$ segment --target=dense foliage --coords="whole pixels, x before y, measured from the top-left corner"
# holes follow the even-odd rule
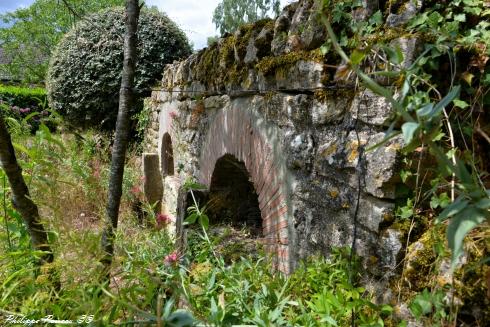
[[[90,126],[109,129],[114,128],[117,114],[120,83],[123,58],[122,36],[124,32],[124,8],[117,8],[97,13],[78,23],[59,43],[51,58],[47,81],[48,98],[51,106],[65,116],[68,121],[75,126],[82,127]],[[138,39],[138,59],[136,67],[135,85],[137,96],[149,95],[149,91],[161,77],[164,65],[191,54],[191,49],[185,35],[165,14],[142,9],[139,22]],[[141,110],[143,104],[137,104],[135,111]]]
[[[241,26],[248,23],[252,23],[265,18],[277,16],[279,14],[280,6],[280,0],[255,0],[251,1],[247,0],[222,0],[215,9],[213,15],[213,22],[222,35],[226,33],[233,33]],[[208,45],[210,41],[208,40]]]
[[[147,224],[141,227],[130,205],[142,196],[135,164],[131,158],[125,175],[121,225],[116,240],[116,255],[111,273],[113,277],[110,286],[100,282],[103,271],[98,263],[103,254],[99,246],[99,242],[104,203],[100,199],[106,194],[109,169],[107,141],[92,133],[85,133],[81,139],[49,132],[47,128],[41,128],[34,137],[22,130],[12,130],[21,163],[25,171],[33,199],[38,203],[45,221],[56,256],[55,262],[38,269],[35,263],[39,253],[30,249],[28,233],[18,214],[8,201],[9,188],[2,170],[0,173],[0,201],[3,197],[4,209],[0,219],[0,262],[3,268],[0,272],[0,318],[2,322],[41,320],[47,316],[81,323],[90,322],[103,326],[137,322],[155,325],[159,319],[167,326],[193,326],[200,323],[228,326],[232,324],[320,326],[335,323],[340,326],[350,322],[352,312],[356,312],[356,326],[376,326],[390,320],[391,306],[374,304],[370,293],[359,285],[358,259],[350,256],[348,249],[335,249],[330,259],[316,257],[305,263],[289,278],[272,271],[270,262],[260,254],[258,260],[235,258],[229,265],[214,250],[222,235],[208,237],[208,230],[199,226],[191,233],[189,244],[193,244],[189,251],[178,252],[165,228],[169,220],[162,215],[155,216],[150,206],[146,203]],[[186,302],[186,311],[175,309]]]
[[[46,91],[42,88],[35,88],[12,86],[8,86],[0,85],[0,99],[2,103],[23,108],[29,108],[38,107],[40,103],[46,103]]]
[[[50,55],[55,46],[61,38],[73,25],[75,21],[80,19],[85,15],[102,9],[124,4],[124,0],[66,0],[70,8],[58,0],[36,0],[29,7],[17,9],[13,12],[0,15],[0,20],[4,23],[0,29],[0,35],[2,54],[7,63],[0,66],[0,70],[14,80],[38,83],[44,81]]]
[[[32,117],[29,121],[28,125],[34,130],[38,127],[40,118],[48,115],[47,104],[47,96],[45,90],[41,88],[36,88],[12,86],[6,86],[0,85],[0,108],[1,112],[5,117],[15,119],[12,121],[23,121],[27,118]]]

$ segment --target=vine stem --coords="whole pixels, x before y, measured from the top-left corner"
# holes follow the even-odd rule
[[[218,257],[214,249],[206,231],[203,225],[204,224],[200,224],[204,234],[204,236],[213,254],[219,263]],[[196,199],[192,190],[193,189],[190,189],[191,195],[197,212],[198,216],[201,216],[202,214],[201,210],[200,210]]]
[[[3,199],[4,215],[4,219],[7,236],[7,240],[9,248],[9,252],[13,251],[12,250],[12,245],[11,241],[9,228],[8,225],[7,214],[6,195],[6,177],[4,174],[3,179]],[[15,259],[14,262],[15,264]]]
[[[444,107],[443,112],[443,113],[445,117],[448,130],[450,138],[451,148],[453,150],[451,155],[451,159],[454,166],[457,164],[455,154],[455,145],[454,136],[451,123],[450,124],[449,116],[447,113],[446,109]],[[452,173],[451,186],[451,201],[454,202],[455,198],[455,180],[456,176],[454,172]]]

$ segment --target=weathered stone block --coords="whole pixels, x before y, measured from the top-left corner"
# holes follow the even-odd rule
[[[336,121],[342,118],[342,114],[346,111],[347,107],[347,103],[344,99],[328,98],[323,101],[314,100],[312,108],[312,120],[313,124],[317,125],[321,125],[332,122]]]
[[[156,214],[161,211],[161,202],[163,194],[163,188],[162,177],[160,171],[159,157],[157,153],[143,153],[142,158],[143,167],[144,185],[144,194],[147,201],[152,205],[156,203],[155,210]]]
[[[390,124],[393,113],[393,108],[386,98],[375,94],[370,90],[366,89],[355,96],[349,111],[354,119],[358,119],[365,123],[380,126],[387,126]]]
[[[377,197],[382,198],[394,199],[396,184],[401,180],[398,171],[398,165],[400,164],[401,156],[399,151],[403,145],[403,141],[401,137],[397,137],[372,151],[366,152],[366,176],[365,174],[366,191],[371,194]],[[369,146],[372,146],[380,142],[384,137],[384,133],[379,133],[370,140]]]
[[[317,62],[300,60],[289,68],[276,70],[275,77],[277,88],[282,89],[298,90],[305,89],[309,90],[323,87],[323,65]]]
[[[419,12],[423,5],[423,0],[409,0],[402,4],[401,3],[402,8],[400,8],[396,11],[400,14],[390,13],[386,20],[386,25],[389,27],[397,27],[405,24]]]
[[[281,13],[276,20],[274,28],[274,34],[273,39],[271,42],[271,50],[273,54],[277,56],[285,53],[286,45],[288,37],[288,32],[291,24],[291,20],[298,6],[299,2],[295,2],[285,7]]]

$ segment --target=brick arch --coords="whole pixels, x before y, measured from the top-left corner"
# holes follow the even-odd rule
[[[266,251],[272,254],[274,266],[284,273],[289,273],[291,268],[289,226],[289,214],[291,206],[288,202],[286,175],[286,171],[281,164],[281,160],[274,150],[273,141],[265,135],[264,128],[258,128],[258,117],[249,110],[238,108],[230,108],[218,111],[211,119],[199,161],[200,170],[199,174],[200,182],[209,188],[216,163],[221,158],[228,153],[244,163],[257,194],[262,218],[263,240]]]

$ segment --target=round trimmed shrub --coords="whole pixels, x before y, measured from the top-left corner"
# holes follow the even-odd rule
[[[123,61],[124,17],[124,8],[117,7],[102,11],[91,15],[81,21],[69,32],[65,35],[53,52],[50,62],[46,82],[50,106],[60,112],[71,125],[84,128],[91,127],[103,129],[114,129],[117,116],[119,93]],[[166,15],[153,10],[141,10],[138,28],[138,55],[135,78],[136,97],[141,98],[149,95],[152,87],[161,79],[164,66],[191,54],[191,48],[185,35]],[[132,114],[139,112],[142,108],[142,101],[137,101],[132,109]]]

